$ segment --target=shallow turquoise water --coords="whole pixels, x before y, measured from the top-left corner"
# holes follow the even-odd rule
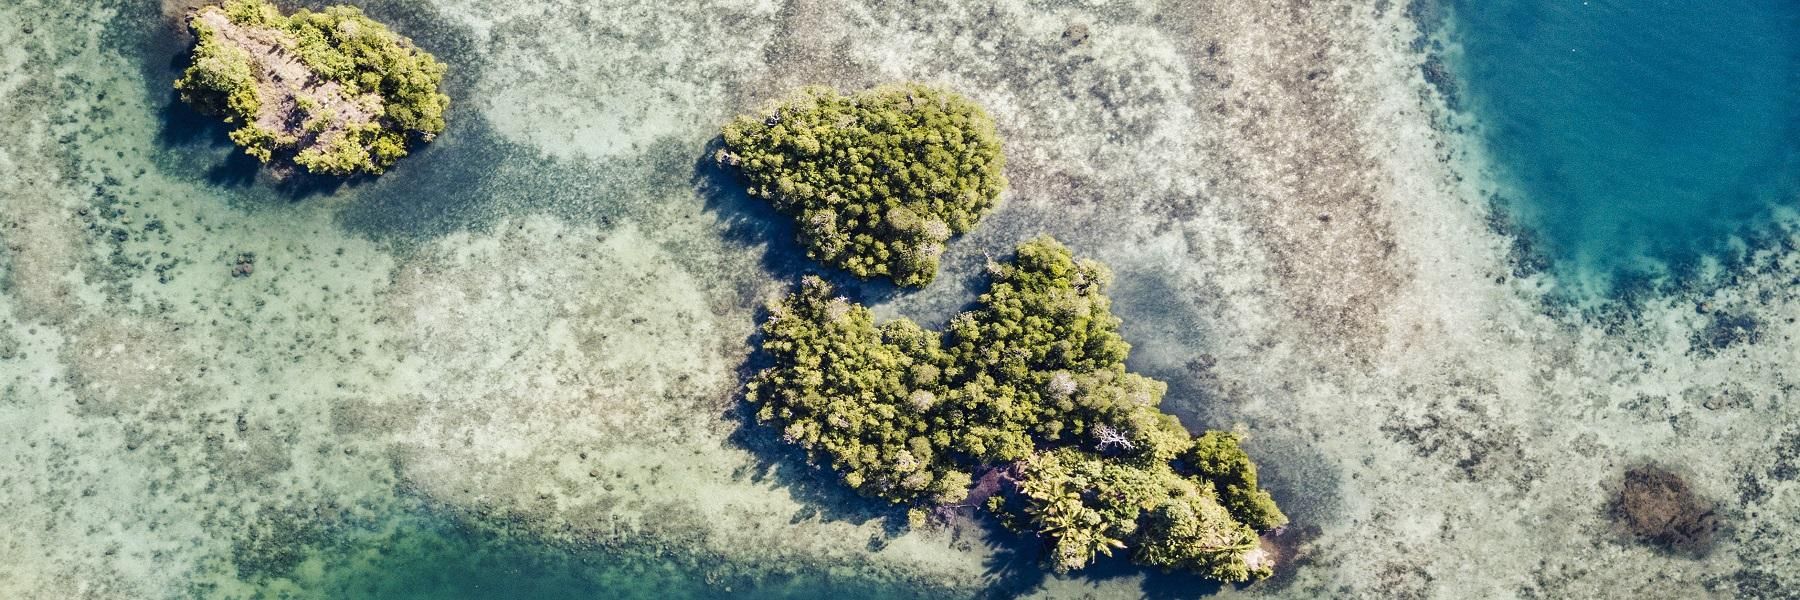
[[[1449,40],[1461,48],[1453,67],[1463,84],[1462,102],[1476,116],[1515,215],[1531,228],[1567,283],[1601,286],[1643,276],[1687,273],[1701,256],[1725,254],[1733,239],[1768,223],[1772,206],[1793,204],[1800,119],[1800,4],[1785,0],[1730,0],[1719,2],[1600,0],[1584,1],[1486,0],[1453,2]]]
[[[371,522],[347,525],[327,531],[315,530],[270,546],[279,550],[275,564],[238,562],[237,569],[257,595],[277,598],[292,592],[308,597],[402,600],[636,598],[650,599],[759,597],[772,598],[856,597],[872,600],[933,597],[917,589],[871,582],[846,573],[761,573],[753,566],[734,568],[677,553],[625,552],[598,547],[560,548],[525,535],[518,538],[483,529],[470,528],[428,509],[416,508]],[[193,591],[200,596],[217,596],[221,591],[201,585]]]

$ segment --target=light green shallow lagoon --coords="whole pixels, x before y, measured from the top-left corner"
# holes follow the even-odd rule
[[[191,3],[14,1],[0,5],[0,530],[0,598],[1121,597],[1783,597],[1800,584],[1800,409],[1793,404],[1800,256],[1784,236],[1748,246],[1731,268],[1704,264],[1674,291],[1578,305],[1558,296],[1487,200],[1499,190],[1480,145],[1424,77],[1430,3],[1238,1],[1172,2],[356,1],[450,64],[450,130],[378,179],[322,190],[272,181],[228,145],[221,130],[176,104],[169,86],[185,47],[177,23]],[[720,123],[800,84],[853,88],[906,78],[946,84],[990,107],[1005,139],[1012,190],[977,231],[951,244],[939,281],[916,294],[860,285],[879,313],[939,324],[974,297],[985,260],[1042,231],[1112,266],[1134,369],[1171,383],[1165,407],[1193,428],[1240,428],[1268,486],[1296,523],[1281,536],[1289,561],[1275,579],[1238,589],[1111,564],[1068,578],[1044,574],[1029,544],[968,522],[946,530],[906,532],[891,511],[859,501],[742,420],[736,395],[759,307],[808,269],[788,226],[703,160]],[[1631,539],[1607,514],[1626,467],[1670,465],[1713,505],[1721,527],[1704,551],[1674,553]]]

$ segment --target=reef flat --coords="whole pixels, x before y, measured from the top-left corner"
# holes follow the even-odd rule
[[[609,588],[626,598],[875,589],[896,597],[1191,595],[1200,582],[1129,569],[1059,578],[1034,565],[1029,547],[974,525],[910,533],[755,432],[740,410],[739,387],[760,308],[810,265],[779,216],[712,166],[708,145],[724,122],[804,84],[853,89],[912,79],[947,86],[988,108],[1006,145],[1009,192],[980,227],[947,246],[938,278],[916,294],[860,286],[862,303],[936,327],[973,298],[986,260],[1041,232],[1110,265],[1133,370],[1171,383],[1163,407],[1193,428],[1239,429],[1268,489],[1291,518],[1283,575],[1235,593],[1288,597],[1776,597],[1800,584],[1799,410],[1786,401],[1795,378],[1800,254],[1783,236],[1689,287],[1611,310],[1574,311],[1547,298],[1551,274],[1519,267],[1512,233],[1491,219],[1486,161],[1427,80],[1416,14],[1430,3],[1211,0],[1179,3],[723,2],[376,0],[355,3],[448,64],[445,87],[462,112],[432,144],[377,181],[315,189],[273,181],[170,93],[190,3],[21,1],[0,6],[0,431],[0,597],[41,598],[331,596],[333,565],[363,561],[354,540],[381,537],[420,514],[547,556],[598,585],[625,585],[633,573],[669,573],[692,587]],[[1720,524],[1705,551],[1672,552],[1623,531],[1614,506],[1630,468],[1669,464]]]

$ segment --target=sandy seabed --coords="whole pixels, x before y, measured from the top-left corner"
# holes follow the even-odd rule
[[[323,191],[266,180],[169,96],[183,4],[17,1],[0,6],[0,508],[0,596],[18,598],[246,597],[275,590],[304,597],[308,543],[418,505],[506,535],[682,562],[727,586],[778,573],[824,573],[895,582],[927,595],[958,597],[1020,585],[1014,547],[976,527],[909,533],[742,426],[735,396],[760,306],[806,269],[786,226],[702,160],[719,123],[803,83],[856,87],[909,78],[952,86],[989,107],[1002,127],[1012,185],[1000,210],[949,249],[939,281],[915,294],[863,288],[881,313],[941,322],[973,297],[984,260],[1041,231],[1111,265],[1134,368],[1172,383],[1166,406],[1192,428],[1240,428],[1292,525],[1292,562],[1278,578],[1224,594],[1306,597],[1780,597],[1800,588],[1800,411],[1787,403],[1800,363],[1794,356],[1800,252],[1777,240],[1679,291],[1596,307],[1563,302],[1490,207],[1485,160],[1422,73],[1421,3],[1264,1],[1138,2],[381,1],[359,3],[452,64],[452,128],[381,179]],[[1606,514],[1625,468],[1671,464],[1717,509],[1718,539],[1700,553],[1666,551],[1627,537]],[[1035,580],[1027,571],[1022,589],[1048,597],[1139,595],[1157,585],[1136,574]]]

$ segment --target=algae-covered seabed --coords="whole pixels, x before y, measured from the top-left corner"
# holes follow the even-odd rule
[[[888,313],[940,323],[978,291],[984,260],[1041,231],[1111,265],[1134,368],[1171,382],[1167,407],[1193,428],[1243,428],[1268,485],[1293,518],[1294,560],[1278,578],[1224,595],[1418,597],[1783,595],[1800,583],[1800,409],[1791,403],[1800,254],[1777,242],[1674,292],[1596,308],[1562,303],[1489,205],[1486,169],[1422,74],[1418,26],[1402,5],[1385,1],[1003,2],[357,1],[451,65],[451,129],[382,178],[327,190],[270,181],[227,145],[220,129],[175,103],[169,87],[185,43],[177,20],[191,3],[13,1],[0,4],[0,534],[0,597],[109,598],[398,595],[460,584],[525,597],[584,587],[595,596],[802,595],[823,590],[897,596],[1194,594],[1202,582],[1112,566],[1082,577],[1042,577],[1022,545],[975,526],[911,534],[747,427],[734,405],[760,306],[808,268],[784,222],[703,161],[719,123],[799,85],[922,79],[960,89],[992,110],[1006,140],[1012,186],[1000,211],[951,247],[938,282],[915,294],[862,285],[856,293]],[[1605,515],[1624,468],[1649,461],[1676,466],[1717,509],[1724,529],[1703,556],[1669,554],[1626,538]],[[489,555],[512,580],[482,579]]]

